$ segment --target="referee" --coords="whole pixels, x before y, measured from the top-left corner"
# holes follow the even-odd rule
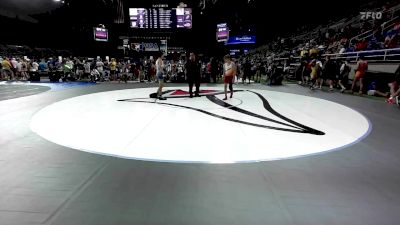
[[[201,78],[201,66],[195,54],[196,53],[191,52],[189,58],[188,62],[186,64],[186,74],[189,86],[190,99],[191,98],[193,97],[193,85],[195,85],[196,86],[195,97],[200,97],[199,93]]]

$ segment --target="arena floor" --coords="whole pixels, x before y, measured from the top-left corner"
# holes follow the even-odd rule
[[[221,102],[221,85],[202,86],[204,97],[187,99],[186,86],[167,84],[166,93],[170,98],[165,102],[151,101],[147,96],[156,90],[155,84],[31,84],[2,82],[0,89],[0,225],[44,224],[65,225],[199,224],[310,225],[322,224],[347,225],[398,225],[400,220],[400,155],[398,133],[400,122],[399,108],[379,100],[345,94],[316,91],[290,84],[278,87],[269,87],[256,84],[235,86],[234,98],[225,103]]]

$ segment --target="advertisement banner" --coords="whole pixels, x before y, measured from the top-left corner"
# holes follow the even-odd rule
[[[226,23],[221,23],[223,24],[218,24],[217,27],[217,42],[226,42],[228,40],[229,34],[229,29]]]
[[[147,43],[144,42],[140,43],[133,43],[131,44],[131,48],[139,52],[143,51],[146,52],[159,52],[160,50],[159,44],[157,43]]]
[[[95,41],[106,41],[104,42],[108,41],[108,30],[103,28],[94,28],[94,37]]]
[[[231,36],[233,37],[229,37],[227,43],[226,41],[226,45],[230,45],[245,44],[255,44],[256,42],[256,36]]]

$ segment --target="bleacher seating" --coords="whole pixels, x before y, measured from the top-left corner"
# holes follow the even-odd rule
[[[363,6],[359,9],[366,11],[382,11],[385,17],[380,21],[366,20],[361,20],[361,15],[353,15],[325,25],[321,25],[304,33],[286,38],[284,40],[280,39],[274,42],[260,47],[249,52],[247,56],[254,59],[264,58],[264,60],[268,57],[278,58],[299,57],[302,50],[309,50],[312,48],[318,48],[320,55],[325,54],[334,54],[347,52],[349,57],[358,57],[357,53],[352,54],[351,52],[368,50],[368,51],[380,49],[394,49],[386,52],[384,56],[381,60],[389,60],[400,59],[398,52],[399,43],[400,27],[400,4],[389,2],[378,7],[375,3]],[[365,54],[372,57],[376,52],[366,52]],[[329,33],[328,39],[326,37],[327,33]],[[389,40],[389,37],[396,37]]]

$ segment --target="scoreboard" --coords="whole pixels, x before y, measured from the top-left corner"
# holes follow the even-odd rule
[[[181,28],[192,29],[192,8],[129,8],[130,26],[133,28],[156,29],[168,29]]]
[[[102,41],[107,42],[108,40],[108,30],[104,28],[93,27],[95,28],[93,28],[94,32],[94,37],[95,41]]]
[[[184,28],[191,29],[192,27],[192,9],[190,8],[177,8],[176,11],[176,16],[177,22],[176,20],[177,28]]]
[[[217,24],[217,42],[226,42],[228,40],[229,36],[229,29],[227,25],[227,23],[220,23],[222,24]]]

